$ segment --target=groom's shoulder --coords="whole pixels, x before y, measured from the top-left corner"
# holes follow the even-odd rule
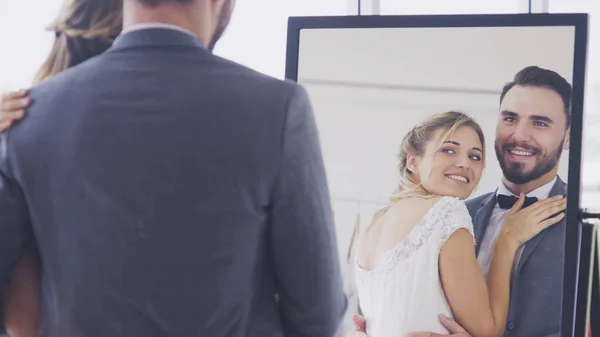
[[[469,211],[471,212],[477,209],[483,205],[481,204],[495,192],[489,192],[467,200],[466,199],[465,203]]]
[[[311,105],[307,92],[304,87],[294,81],[287,79],[281,79],[262,73],[230,60],[211,54],[208,58],[195,58],[188,63],[176,64],[162,64],[163,69],[152,69],[156,74],[155,79],[161,79],[166,91],[178,86],[178,90],[189,91],[190,95],[198,95],[198,91],[210,86],[206,91],[219,94],[210,97],[228,96],[230,102],[238,102],[240,106],[257,111],[262,111],[267,115],[279,114],[290,107]],[[83,93],[110,85],[121,87],[125,90],[136,84],[140,79],[122,78],[127,72],[121,73],[114,70],[122,66],[122,56],[108,53],[97,56],[51,77],[32,89],[31,96],[33,101],[44,102],[32,108],[34,114],[43,114],[47,111],[57,111],[56,103],[62,108],[68,105],[81,103],[78,93]],[[186,77],[177,79],[186,83],[183,87],[170,83],[173,78],[173,69],[177,69],[176,73],[185,73]],[[115,78],[119,81],[110,80]],[[201,67],[198,62],[202,62]],[[144,69],[139,71],[148,71]]]
[[[304,88],[297,82],[286,78],[282,79],[273,76],[269,74],[263,73],[249,67],[236,62],[213,54],[211,58],[212,63],[210,68],[217,69],[220,71],[214,72],[221,80],[231,82],[230,85],[236,85],[247,86],[252,92],[260,91],[264,95],[275,97],[285,97],[300,92],[304,93]]]
[[[99,55],[83,62],[77,65],[64,70],[45,79],[31,89],[31,94],[32,98],[43,98],[58,93],[62,94],[66,92],[76,93],[81,88],[77,85],[84,80],[89,80],[91,76],[93,78],[97,73],[101,73],[105,71],[102,66],[103,60],[102,55]],[[88,90],[90,88],[83,88],[84,90]]]
[[[552,189],[551,194],[557,195],[560,194],[566,194],[568,190],[568,185],[561,177],[557,175],[557,179]]]

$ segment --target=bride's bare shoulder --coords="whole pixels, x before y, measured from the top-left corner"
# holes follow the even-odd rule
[[[383,215],[389,210],[391,206],[386,207],[376,211],[373,215],[370,221],[366,227],[359,233],[359,240],[363,239],[368,236],[370,232],[372,232],[375,227],[377,227],[378,220],[380,220]]]
[[[365,229],[360,230],[357,236],[357,247],[360,251],[362,246],[363,247],[369,242],[372,237],[377,237],[381,226],[380,226],[382,218],[386,216],[392,205],[391,205],[378,210],[373,214],[373,215],[370,221],[364,228]]]

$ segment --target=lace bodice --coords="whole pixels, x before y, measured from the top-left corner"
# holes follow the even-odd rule
[[[362,269],[355,260],[356,279],[360,305],[367,322],[367,331],[370,337],[386,337],[403,336],[415,331],[430,331],[440,333],[448,333],[439,322],[438,315],[443,314],[452,317],[451,311],[442,288],[438,270],[439,251],[452,233],[461,228],[465,228],[473,235],[472,221],[464,202],[455,197],[442,197],[426,214],[412,230],[406,238],[385,254],[384,258],[371,270]]]

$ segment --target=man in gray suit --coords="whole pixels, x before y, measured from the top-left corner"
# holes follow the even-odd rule
[[[527,198],[524,206],[554,196],[567,194],[567,185],[558,175],[558,167],[562,152],[569,149],[571,85],[556,72],[536,67],[527,67],[516,74],[513,82],[507,84],[501,93],[500,116],[496,131],[495,152],[503,174],[502,183],[495,192],[482,195],[466,202],[473,221],[477,244],[476,249],[479,263],[486,277],[489,270],[494,244],[503,222],[504,217],[519,193],[524,193]],[[560,336],[566,220],[563,219],[538,235],[524,245],[516,255],[511,286],[510,303],[505,336],[510,337]]]
[[[525,207],[536,201],[559,195],[567,195],[567,185],[558,175],[558,167],[562,152],[569,149],[571,85],[556,72],[532,66],[523,69],[516,74],[513,81],[504,86],[500,99],[500,112],[496,131],[495,150],[498,161],[503,173],[502,181],[496,191],[482,195],[467,201],[467,207],[473,220],[478,261],[486,277],[489,271],[494,244],[502,226],[504,217],[522,192],[526,195]],[[521,247],[515,259],[511,284],[510,305],[504,337],[560,337],[563,280],[564,250],[566,223],[564,219],[538,235]],[[468,337],[467,332],[451,320],[443,317],[442,322],[455,337]],[[364,319],[356,316],[357,330],[354,334],[358,336],[365,334]],[[414,333],[414,337],[441,336],[432,332]]]
[[[295,84],[273,79],[213,55],[210,51],[226,26],[235,3],[230,0],[124,0],[124,31],[107,52],[56,76],[30,91],[33,104],[23,122],[0,136],[0,287],[6,284],[27,243],[37,241],[42,261],[42,317],[40,337],[129,337],[204,336],[217,337],[334,336],[346,308],[341,279],[329,195],[314,117],[305,91]]]

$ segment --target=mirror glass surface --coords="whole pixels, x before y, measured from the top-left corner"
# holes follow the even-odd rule
[[[312,103],[320,136],[335,217],[339,254],[350,304],[340,335],[354,327],[351,319],[352,313],[363,312],[373,337],[385,336],[384,322],[375,297],[399,297],[412,302],[415,310],[425,310],[431,317],[416,320],[406,312],[393,312],[399,320],[412,318],[411,328],[442,333],[447,332],[438,322],[437,315],[448,311],[444,303],[428,309],[418,308],[421,294],[392,295],[393,291],[373,295],[374,275],[365,267],[363,271],[354,260],[360,234],[370,227],[376,213],[390,205],[390,196],[399,188],[399,155],[405,136],[434,116],[449,112],[460,112],[473,119],[483,130],[485,144],[473,133],[460,136],[458,130],[443,140],[465,143],[448,150],[441,144],[428,162],[419,167],[436,187],[464,200],[473,223],[478,263],[487,276],[495,240],[507,211],[498,204],[497,193],[509,194],[520,189],[539,199],[566,194],[569,166],[570,105],[574,63],[575,28],[566,26],[541,27],[479,27],[302,29],[299,36],[297,81],[306,88]],[[560,333],[563,268],[566,225],[564,219],[525,244],[516,255],[511,278],[510,305],[505,332],[511,336],[549,336]],[[412,239],[427,241],[427,233],[422,231],[423,236],[409,234],[393,248],[379,250],[374,269],[406,268],[407,274],[415,271],[400,262],[407,251],[421,249]],[[469,184],[461,184],[451,173],[466,175]],[[359,277],[370,278],[370,286],[357,287]],[[463,160],[445,159],[471,151]],[[485,160],[481,175],[475,168],[483,162],[483,156]],[[412,278],[413,282],[426,282],[431,280]],[[388,275],[388,283],[400,280]],[[410,307],[403,303],[397,304],[403,310]],[[481,146],[482,154],[474,149]]]

